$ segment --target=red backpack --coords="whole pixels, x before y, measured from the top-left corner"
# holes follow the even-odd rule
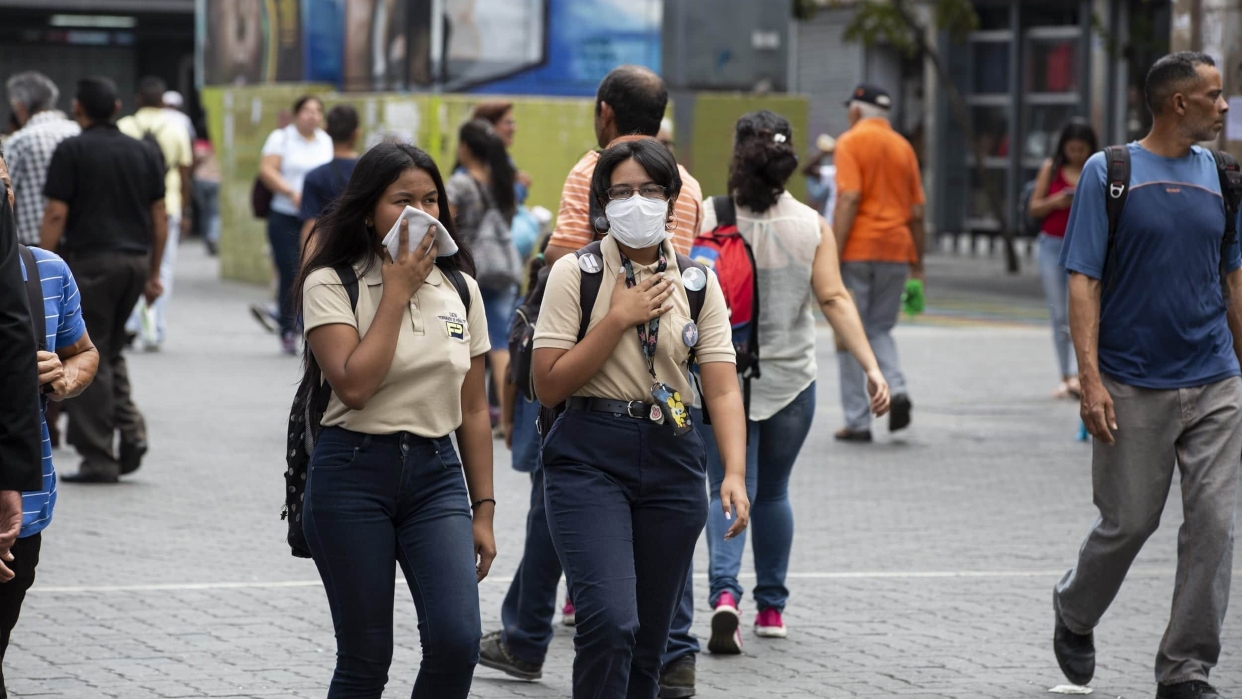
[[[730,312],[733,341],[737,356],[737,369],[743,381],[745,407],[749,412],[750,380],[760,378],[758,329],[760,309],[760,298],[757,273],[752,249],[738,230],[735,205],[729,196],[716,196],[711,199],[717,221],[716,228],[696,237],[690,255],[691,259],[713,270],[719,282]]]

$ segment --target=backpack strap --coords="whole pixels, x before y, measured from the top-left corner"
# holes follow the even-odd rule
[[[1122,212],[1124,208],[1130,187],[1131,171],[1131,159],[1128,145],[1115,145],[1105,148],[1107,171],[1107,179],[1106,203],[1108,222],[1108,231],[1104,269],[1105,288],[1111,287],[1111,268],[1115,268],[1114,259],[1116,236]]]
[[[1224,285],[1227,266],[1227,249],[1237,241],[1237,220],[1240,204],[1242,204],[1242,172],[1236,159],[1227,152],[1214,150],[1213,155],[1217,166],[1222,196],[1225,204],[1226,225],[1221,246],[1221,280]]]
[[[588,254],[594,254],[600,261],[600,270],[594,273],[582,272],[580,278],[580,323],[578,335],[578,343],[584,339],[588,331],[592,312],[602,283],[603,273],[602,243],[598,240],[576,251],[575,255],[579,260]]]
[[[716,216],[717,222],[717,227],[733,226],[737,226],[736,209],[733,200],[728,196],[713,196],[711,199]]]
[[[694,291],[687,289],[686,293],[688,300],[691,320],[697,324],[704,304],[706,293],[706,284],[704,287]],[[710,273],[706,266],[697,262],[685,255],[678,253],[676,257],[679,270],[683,273],[690,268],[696,268],[706,275]]]
[[[446,270],[441,270],[444,275],[455,288],[462,303],[468,315],[471,309],[471,304],[472,298],[463,273],[459,269],[453,268]]]
[[[312,354],[308,342],[306,348],[306,353],[309,358],[309,364],[313,365],[313,378],[318,380],[319,386],[313,395],[312,399],[307,402],[307,419],[309,424],[312,402],[314,411],[321,415],[326,411],[331,397],[332,391]],[[357,274],[352,265],[343,264],[333,267],[346,291],[350,301],[351,309],[356,312],[359,296],[359,282]]]
[[[30,308],[31,322],[39,351],[48,351],[46,336],[46,314],[40,275],[36,260],[30,248],[25,245],[19,244],[18,251],[24,265],[26,273],[26,279],[25,286]]]

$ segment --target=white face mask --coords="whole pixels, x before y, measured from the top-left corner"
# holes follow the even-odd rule
[[[611,201],[606,205],[605,212],[610,225],[609,232],[618,243],[633,249],[643,249],[657,245],[669,236],[665,224],[668,211],[668,202],[660,199],[648,199],[636,193],[628,199]]]

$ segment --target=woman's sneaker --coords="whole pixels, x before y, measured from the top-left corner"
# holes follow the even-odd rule
[[[787,631],[782,619],[781,612],[773,608],[762,610],[757,616],[755,622],[755,632],[758,636],[766,638],[787,638]]]
[[[563,618],[562,623],[566,626],[576,626],[576,616],[574,606],[571,599],[567,599],[562,610]]]
[[[736,655],[742,653],[742,643],[740,631],[740,618],[737,601],[730,592],[722,592],[719,597],[711,621],[712,633],[707,647],[710,653],[723,655]]]

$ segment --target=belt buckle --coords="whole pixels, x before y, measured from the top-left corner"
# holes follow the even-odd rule
[[[627,403],[627,415],[632,418],[637,419],[646,419],[647,417],[646,404],[642,401],[633,400]]]

